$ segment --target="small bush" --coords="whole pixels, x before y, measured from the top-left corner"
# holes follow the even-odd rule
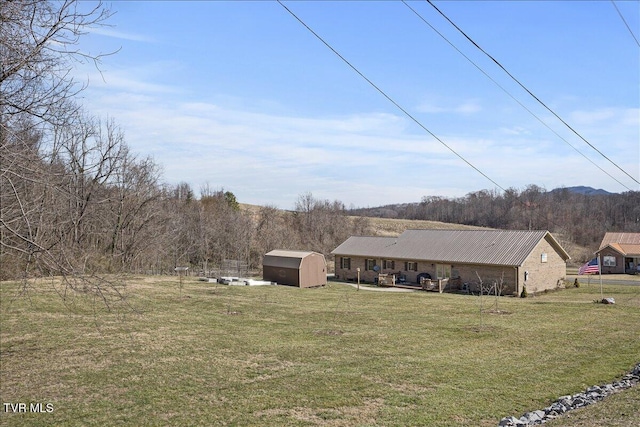
[[[526,286],[523,286],[523,289],[520,295],[521,298],[527,298],[528,294],[526,288]]]

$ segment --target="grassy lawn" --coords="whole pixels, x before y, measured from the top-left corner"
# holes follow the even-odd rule
[[[502,417],[542,408],[560,396],[579,392],[592,385],[612,382],[640,360],[640,286],[604,286],[605,297],[615,297],[616,305],[593,304],[600,296],[599,283],[523,299],[499,298],[499,313],[481,312],[479,297],[419,292],[411,293],[371,292],[336,283],[316,289],[222,286],[186,279],[181,293],[177,278],[131,278],[127,287],[128,301],[136,312],[120,306],[109,312],[89,295],[74,295],[65,305],[49,283],[39,284],[26,295],[16,299],[16,284],[0,283],[0,398],[3,403],[51,403],[51,413],[12,413],[0,408],[0,424],[15,426],[94,426],[117,425],[144,426],[410,426],[495,426]],[[622,405],[631,426],[640,423],[640,405],[637,389],[614,396],[598,405]],[[496,299],[484,296],[482,305],[490,310]]]

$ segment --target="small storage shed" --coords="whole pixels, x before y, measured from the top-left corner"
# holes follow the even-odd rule
[[[321,286],[327,284],[326,265],[324,255],[315,252],[307,251],[281,250],[273,250],[265,255],[263,261],[263,278],[266,280],[288,285],[304,288]]]

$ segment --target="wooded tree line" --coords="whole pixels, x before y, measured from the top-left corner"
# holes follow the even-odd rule
[[[122,272],[169,273],[177,266],[188,266],[197,271],[220,269],[224,260],[239,260],[251,269],[260,268],[263,254],[277,248],[312,250],[327,254],[350,235],[366,233],[367,221],[350,219],[342,202],[316,199],[309,193],[299,196],[295,212],[285,212],[271,206],[242,210],[232,192],[203,187],[198,197],[186,182],[173,186],[162,183],[158,165],[150,158],[141,158],[131,153],[122,132],[114,122],[106,122],[79,114],[61,125],[36,126],[31,120],[5,121],[0,136],[0,251],[1,279],[40,275],[72,275]]]
[[[344,203],[315,199],[311,193],[300,195],[294,212],[285,212],[271,206],[242,210],[232,192],[202,187],[198,198],[187,182],[173,186],[162,183],[158,165],[150,158],[141,158],[131,153],[122,132],[113,121],[105,122],[78,112],[62,124],[38,126],[28,119],[5,121],[0,136],[0,251],[1,279],[50,275],[85,275],[120,272],[171,273],[176,266],[187,266],[196,271],[220,271],[225,260],[239,261],[251,269],[259,269],[265,252],[278,248],[313,250],[326,254],[351,234],[366,233],[367,221],[348,218]]]
[[[309,193],[300,196],[292,213],[270,206],[242,209],[232,192],[204,187],[197,198],[189,184],[163,185],[158,167],[150,158],[139,158],[131,154],[120,131],[113,123],[95,122],[75,122],[72,128],[55,128],[56,145],[45,144],[44,135],[34,132],[32,128],[14,128],[2,133],[2,150],[0,188],[0,251],[1,279],[55,275],[73,276],[125,272],[161,274],[172,273],[176,266],[188,266],[194,272],[221,272],[225,260],[239,261],[251,270],[260,269],[264,253],[277,248],[313,250],[327,254],[351,234],[367,234],[367,220],[349,218],[342,202],[316,199]]]
[[[67,277],[97,277],[80,283],[103,295],[108,288],[98,274],[120,272],[172,272],[175,266],[189,266],[195,270],[218,269],[225,259],[236,260],[251,268],[260,267],[263,253],[276,248],[303,249],[327,253],[350,234],[362,232],[366,222],[348,220],[343,203],[315,199],[311,194],[301,195],[297,205],[299,212],[285,213],[269,206],[253,211],[241,210],[233,193],[204,187],[197,198],[188,184],[169,185],[163,184],[159,166],[149,157],[142,157],[132,153],[120,128],[115,121],[89,115],[77,102],[77,95],[84,87],[72,78],[72,69],[77,61],[99,64],[103,54],[87,54],[78,48],[80,38],[92,28],[103,25],[111,14],[100,2],[94,6],[74,0],[55,1],[31,0],[0,3],[0,279],[56,275]]]
[[[640,192],[631,191],[619,194],[597,195],[588,195],[576,193],[564,188],[548,191],[536,185],[530,185],[521,190],[510,188],[503,192],[484,190],[470,193],[463,197],[453,198],[430,196],[423,197],[420,203],[387,206],[379,208],[353,210],[352,214],[438,221],[502,229],[523,229],[548,230],[557,235],[567,250],[575,246],[585,248],[570,254],[575,258],[589,257],[598,247],[605,232],[640,232]]]

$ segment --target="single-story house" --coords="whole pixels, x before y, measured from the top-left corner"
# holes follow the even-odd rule
[[[556,288],[566,276],[566,262],[571,257],[548,231],[501,230],[428,230],[408,230],[397,237],[370,237],[352,236],[331,252],[335,257],[335,277],[344,280],[356,280],[358,272],[362,281],[376,282],[381,274],[393,275],[396,281],[419,284],[424,278],[446,280],[449,290],[466,289],[476,292],[482,279],[483,285],[502,284],[503,294],[520,294],[525,286],[528,292],[536,292]]]
[[[324,255],[316,252],[306,251],[282,250],[274,250],[265,254],[263,261],[263,279],[269,281],[304,288],[321,286],[327,284],[327,269]]]
[[[604,236],[596,255],[602,262],[601,272],[604,274],[629,273],[640,273],[640,233],[627,233],[607,232]]]

